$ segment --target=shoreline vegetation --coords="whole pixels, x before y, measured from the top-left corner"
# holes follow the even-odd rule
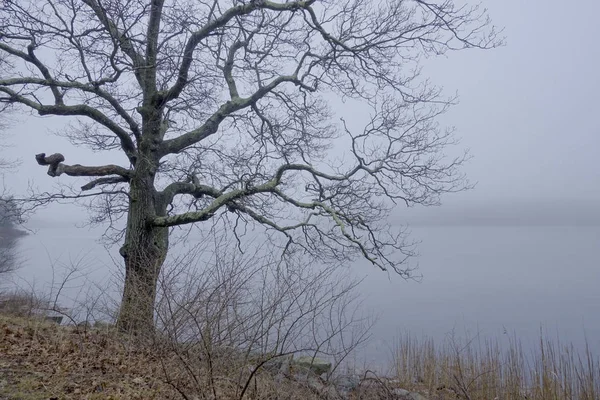
[[[539,346],[533,351],[526,351],[517,337],[510,338],[508,346],[480,338],[461,338],[451,334],[443,345],[409,335],[398,338],[392,354],[392,364],[386,373],[371,371],[366,367],[318,376],[309,368],[300,373],[289,367],[284,373],[280,367],[273,369],[266,361],[250,379],[248,373],[258,361],[256,355],[241,361],[228,352],[212,352],[211,373],[206,373],[204,359],[209,355],[205,346],[187,346],[185,352],[173,352],[173,344],[161,343],[159,338],[141,340],[117,333],[109,323],[58,325],[44,318],[9,315],[2,309],[0,324],[0,399],[42,400],[47,399],[263,399],[270,398],[307,399],[490,400],[597,400],[600,396],[600,360],[587,348],[581,354],[572,345],[559,343],[540,331]],[[191,369],[198,380],[189,379]]]

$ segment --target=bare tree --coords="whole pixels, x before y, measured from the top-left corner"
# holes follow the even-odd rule
[[[121,151],[124,165],[87,166],[66,163],[63,154],[36,154],[37,163],[48,167],[49,176],[89,177],[79,191],[40,195],[37,205],[53,199],[88,199],[100,223],[126,217],[122,248],[126,278],[118,324],[121,329],[139,331],[151,328],[157,279],[169,247],[169,228],[206,221],[227,222],[239,236],[257,224],[284,253],[299,249],[321,261],[363,258],[377,267],[410,277],[405,261],[412,253],[404,234],[388,227],[387,217],[396,204],[436,205],[442,193],[461,190],[469,186],[459,170],[466,157],[445,157],[443,150],[455,142],[452,130],[439,127],[436,118],[455,102],[418,75],[420,58],[466,48],[492,48],[501,43],[483,8],[456,5],[452,0],[435,2],[422,0],[282,1],[252,0],[4,0],[0,15],[0,53],[6,58],[0,73],[0,102],[21,105],[40,115],[76,117],[60,134],[95,151]],[[371,114],[364,129],[335,120],[338,115],[328,102],[335,98],[360,102]]]

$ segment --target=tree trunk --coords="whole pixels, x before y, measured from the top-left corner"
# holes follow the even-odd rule
[[[121,306],[117,322],[117,326],[120,330],[138,335],[152,334],[154,326],[154,311],[157,283],[160,271],[168,251],[168,228],[161,228],[149,226],[148,221],[157,216],[164,216],[167,208],[162,204],[154,188],[154,181],[157,164],[146,159],[140,161],[136,167],[136,174],[130,184],[130,195],[125,242],[120,252],[125,262],[125,282]]]

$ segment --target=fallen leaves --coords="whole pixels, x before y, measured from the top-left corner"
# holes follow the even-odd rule
[[[152,349],[139,348],[113,333],[89,331],[82,332],[72,328],[53,325],[44,321],[0,316],[0,398],[19,398],[28,400],[69,399],[170,399],[179,397],[168,384],[161,381],[161,365],[157,363]]]

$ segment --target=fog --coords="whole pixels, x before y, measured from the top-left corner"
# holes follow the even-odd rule
[[[463,170],[476,185],[473,190],[444,197],[441,208],[397,208],[392,219],[393,225],[409,224],[413,239],[420,241],[418,258],[413,261],[423,276],[422,282],[406,281],[374,270],[367,262],[359,261],[350,267],[359,276],[367,276],[361,287],[366,297],[365,306],[381,315],[374,332],[374,346],[386,347],[397,333],[407,330],[440,338],[455,326],[501,336],[505,330],[533,338],[541,325],[560,333],[563,339],[582,344],[584,330],[596,348],[600,350],[600,251],[600,168],[598,161],[600,146],[600,121],[596,114],[600,81],[598,73],[600,25],[597,21],[600,3],[590,0],[575,3],[507,0],[485,2],[495,23],[506,28],[507,46],[491,51],[467,51],[425,61],[424,73],[450,93],[459,92],[460,103],[441,119],[442,123],[455,126],[462,140],[460,148],[469,148],[473,158]],[[76,228],[85,222],[86,211],[66,203],[41,209],[29,223],[32,233],[21,244],[27,260],[21,272],[22,280],[47,280],[50,275],[48,259],[67,261],[84,255],[95,277],[102,279],[113,266],[105,250],[96,241],[102,229]],[[72,146],[64,139],[50,133],[62,128],[67,120],[20,114],[9,128],[9,141],[14,145],[4,153],[22,161],[18,173],[6,174],[5,185],[15,193],[25,193],[29,185],[49,191],[55,183],[35,161],[34,154],[61,152],[73,163],[122,163],[121,154],[96,154]]]

